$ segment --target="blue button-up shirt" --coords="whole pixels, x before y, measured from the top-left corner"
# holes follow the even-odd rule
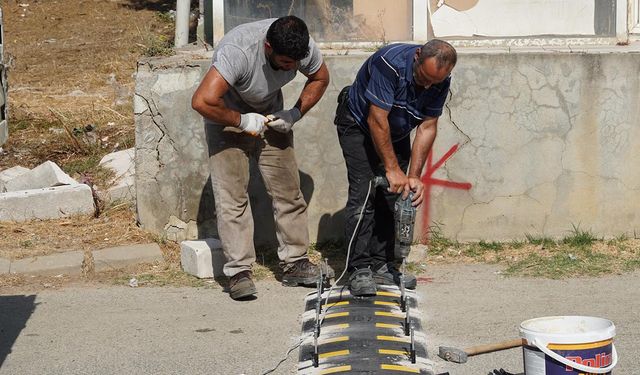
[[[416,50],[422,46],[410,44],[398,43],[383,47],[367,59],[359,71],[354,82],[349,91],[349,107],[356,122],[368,132],[369,128],[367,121],[370,104],[375,105],[389,112],[388,119],[392,141],[397,141],[409,135],[411,131],[426,119],[440,116],[450,87],[450,76],[442,82],[431,86],[427,89],[416,88],[413,79],[413,66]]]

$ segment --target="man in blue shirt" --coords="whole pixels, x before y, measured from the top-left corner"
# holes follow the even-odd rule
[[[402,43],[389,45],[377,51],[362,65],[352,86],[345,87],[339,95],[335,122],[348,173],[349,192],[346,210],[346,238],[349,243],[348,268],[351,272],[349,286],[353,295],[375,295],[377,284],[398,284],[400,274],[394,262],[394,242],[395,238],[393,208],[398,192],[406,197],[413,191],[412,205],[419,206],[423,200],[423,185],[420,178],[423,167],[437,133],[437,123],[449,91],[451,72],[457,61],[456,51],[449,43],[439,40],[432,40],[422,46]],[[372,179],[376,176],[385,176],[390,184],[388,190],[373,188]],[[405,287],[416,288],[415,276],[405,275]],[[416,132],[412,145],[409,135],[414,128]]]

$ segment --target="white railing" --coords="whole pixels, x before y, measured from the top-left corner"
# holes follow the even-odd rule
[[[630,0],[629,23],[629,32],[633,34],[640,34],[640,0]]]

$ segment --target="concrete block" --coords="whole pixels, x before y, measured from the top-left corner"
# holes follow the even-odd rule
[[[181,262],[183,271],[199,278],[208,278],[224,276],[223,269],[226,259],[223,253],[221,243],[218,239],[208,238],[210,239],[185,241],[180,243],[181,251]]]
[[[11,262],[9,259],[4,258],[0,258],[0,274],[6,274],[10,272],[10,268]]]
[[[135,151],[134,147],[129,149],[115,152],[104,156],[101,160],[99,164],[104,167],[113,170],[115,174],[113,181],[113,186],[107,190],[107,199],[111,201],[120,200],[126,200],[131,201],[135,200],[135,183],[134,179],[135,167],[134,163]]]
[[[8,137],[8,127],[7,122],[6,120],[2,120],[0,123],[0,146],[1,146],[7,141]]]
[[[95,208],[91,189],[88,185],[82,184],[77,184],[38,189],[8,192],[0,194],[0,221],[23,221],[35,219],[50,219],[64,217],[79,214],[95,214]]]
[[[82,265],[85,254],[81,251],[71,251],[69,252],[59,253],[50,255],[28,258],[12,261],[10,272],[13,274],[33,274],[49,276],[61,274],[80,274],[82,271]]]
[[[6,192],[5,184],[9,181],[25,173],[30,171],[30,169],[20,166],[16,166],[0,171],[0,192]]]
[[[76,185],[79,183],[73,179],[60,169],[58,165],[50,161],[46,161],[28,172],[22,174],[6,182],[5,187],[7,192],[35,189],[65,185]]]
[[[149,244],[140,244],[128,245],[92,251],[95,268],[96,271],[101,271],[117,269],[130,265],[140,263],[146,263],[163,262],[164,259],[160,247],[154,242]]]

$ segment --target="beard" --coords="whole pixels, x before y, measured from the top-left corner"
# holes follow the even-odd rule
[[[273,57],[274,54],[273,53],[266,55],[267,59],[267,60],[272,69],[273,69],[277,71],[281,70],[281,69],[277,64],[274,58]]]

